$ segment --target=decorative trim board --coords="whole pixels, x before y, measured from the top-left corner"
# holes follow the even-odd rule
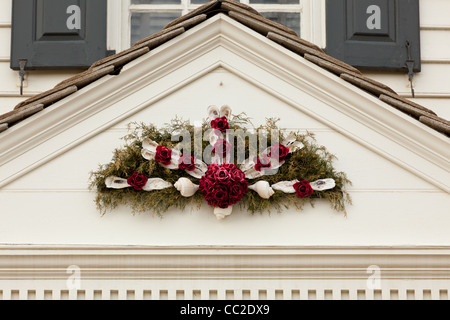
[[[20,245],[14,246],[2,245],[0,251],[0,298],[7,300],[12,299],[124,299],[297,299],[312,300],[333,299],[337,300],[350,299],[447,299],[450,288],[450,247],[202,247],[68,246],[34,246]],[[74,270],[78,270],[79,282],[77,287],[67,286],[75,275]],[[373,288],[371,284],[375,276],[380,281]]]

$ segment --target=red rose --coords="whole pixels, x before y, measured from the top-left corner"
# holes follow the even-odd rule
[[[217,118],[211,121],[211,127],[220,131],[223,132],[230,128],[229,127],[229,126],[227,118],[225,116],[218,118]]]
[[[227,141],[223,139],[220,139],[214,144],[212,152],[216,154],[217,154],[223,158],[225,158],[227,154],[231,151],[231,144]]]
[[[199,183],[199,191],[204,194],[211,192],[214,186],[214,180],[212,180],[207,178],[203,179],[203,176]]]
[[[230,181],[231,176],[229,172],[229,171],[224,168],[221,168],[215,172],[215,180],[219,183],[227,185]]]
[[[229,171],[230,173],[233,169],[237,169],[237,167],[233,164],[227,163],[225,163],[221,165],[221,167]]]
[[[215,186],[209,191],[205,197],[205,199],[209,205],[213,206],[214,207],[226,208],[229,206],[228,189],[226,186],[220,185],[219,186]]]
[[[219,201],[217,202],[222,202],[227,200],[228,198],[228,190],[227,186],[221,185],[216,185],[213,190],[212,194],[215,200]]]
[[[209,165],[207,170],[206,175],[214,175],[215,172],[219,169],[219,165],[218,165],[214,163],[213,163]]]
[[[217,206],[218,207],[224,209],[228,208],[230,205],[228,201],[221,201],[223,202],[219,202]]]
[[[179,160],[178,163],[178,165],[179,169],[184,170],[191,171],[195,170],[195,161],[194,156],[188,156],[182,155]]]
[[[270,158],[269,159],[268,155],[264,155],[261,157],[257,157],[256,159],[255,170],[260,171],[263,169],[261,168],[267,168],[267,169],[271,167]]]
[[[243,196],[246,192],[246,186],[244,186],[244,184],[239,183],[235,183],[231,185],[230,188],[229,194],[230,200],[238,202],[239,201],[240,201]]]
[[[127,183],[131,186],[134,187],[135,190],[142,190],[142,189],[146,184],[148,180],[148,178],[143,174],[135,171],[132,176],[131,176],[127,179]]]
[[[203,193],[208,204],[214,207],[226,208],[239,202],[248,190],[248,183],[245,179],[245,174],[241,171],[233,164],[222,164],[224,165],[211,164],[205,174],[200,180],[199,185],[199,191]]]
[[[156,150],[156,154],[155,159],[156,161],[161,163],[165,165],[169,165],[171,162],[171,160],[172,150],[166,147],[160,146],[158,146]]]
[[[308,181],[304,180],[305,181],[298,182],[293,185],[295,186],[293,186],[299,198],[303,198],[308,197],[313,194],[314,191]]]
[[[218,207],[219,205],[219,201],[215,199],[212,193],[205,195],[205,200],[207,201],[208,205],[215,207]]]
[[[241,182],[245,181],[245,175],[241,170],[236,167],[230,171],[231,175],[231,179],[235,182]]]
[[[289,148],[283,145],[278,143],[271,147],[269,154],[270,157],[274,158],[278,158],[280,162],[284,161],[289,153]]]

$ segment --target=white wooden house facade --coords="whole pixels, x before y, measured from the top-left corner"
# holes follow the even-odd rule
[[[443,8],[450,8],[446,0],[420,1],[423,67],[414,79],[416,97],[411,100],[408,75],[383,72],[366,72],[355,78],[344,74],[351,71],[343,63],[337,77],[317,56],[295,52],[244,24],[228,11],[209,16],[152,49],[130,50],[134,56],[121,65],[119,74],[113,72],[120,55],[83,75],[91,80],[80,88],[76,71],[34,71],[27,74],[24,98],[18,94],[18,72],[9,68],[10,19],[11,1],[0,2],[0,67],[4,76],[0,79],[0,114],[10,112],[18,104],[54,87],[61,97],[6,127],[0,136],[0,299],[448,299],[450,287],[450,177],[448,133],[393,107],[391,100],[407,99],[435,112],[444,128],[450,116],[450,82],[445,80],[450,69],[450,23]],[[337,156],[335,166],[346,173],[353,183],[348,189],[354,203],[347,208],[347,216],[335,212],[324,202],[300,211],[290,207],[282,212],[252,215],[244,210],[235,212],[225,220],[218,222],[207,205],[198,210],[170,211],[161,218],[150,215],[131,215],[129,208],[122,207],[103,216],[98,213],[94,202],[95,192],[88,189],[89,173],[110,160],[113,150],[119,146],[130,122],[150,122],[161,126],[176,116],[195,121],[205,119],[207,106],[227,104],[237,112],[246,112],[255,124],[262,123],[266,117],[279,117],[281,127],[313,132],[320,143]],[[360,79],[369,79],[380,93],[361,88]]]

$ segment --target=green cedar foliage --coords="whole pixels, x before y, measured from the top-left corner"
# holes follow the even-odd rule
[[[160,129],[151,124],[135,123],[130,124],[130,133],[123,138],[125,142],[124,147],[114,150],[112,159],[109,164],[102,165],[95,171],[91,172],[90,183],[90,190],[96,190],[96,204],[99,211],[103,214],[120,206],[125,205],[130,206],[134,214],[148,212],[160,215],[173,208],[183,210],[187,208],[198,209],[203,205],[207,205],[202,194],[198,191],[194,196],[187,198],[183,197],[174,187],[150,192],[136,190],[129,188],[119,190],[106,188],[105,179],[110,176],[128,178],[135,171],[141,172],[150,178],[157,177],[174,184],[180,177],[185,177],[198,184],[199,180],[192,177],[182,170],[167,170],[154,160],[148,161],[141,156],[142,142],[145,138],[149,138],[161,145],[172,149],[178,142],[172,141],[172,135],[181,130],[187,130],[194,138],[194,126],[187,121],[176,118]],[[249,186],[261,180],[268,181],[271,185],[281,181],[302,180],[313,181],[320,179],[329,178],[335,179],[336,187],[330,190],[315,192],[308,198],[301,199],[295,194],[288,194],[278,191],[269,199],[262,199],[256,192],[249,190],[240,202],[239,207],[252,213],[267,213],[274,209],[280,212],[285,208],[294,207],[301,210],[307,201],[311,204],[320,199],[328,201],[334,210],[346,214],[345,205],[352,203],[349,195],[345,190],[345,186],[351,184],[345,173],[336,171],[331,163],[337,159],[322,146],[318,146],[313,134],[307,132],[303,134],[296,132],[297,140],[303,143],[305,147],[290,154],[277,173],[249,181]],[[268,146],[272,145],[271,129],[280,130],[279,142],[284,140],[283,130],[277,127],[278,119],[271,118],[266,120],[266,124],[255,128],[248,117],[243,113],[235,116],[229,121],[230,128],[235,130],[242,129],[246,134],[267,135]],[[246,158],[250,153],[249,139],[245,139],[245,146]],[[212,127],[205,120],[202,125],[203,133]],[[202,141],[202,150],[209,146],[209,141]],[[188,146],[194,155],[194,143]],[[235,154],[235,164],[237,159]]]

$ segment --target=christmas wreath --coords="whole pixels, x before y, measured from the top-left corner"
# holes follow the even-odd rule
[[[318,146],[312,133],[290,132],[286,135],[277,125],[279,119],[269,118],[264,125],[255,128],[246,114],[232,115],[230,107],[224,106],[220,109],[212,105],[208,110],[208,118],[202,122],[193,124],[177,118],[160,130],[154,125],[133,123],[131,133],[124,137],[125,146],[116,150],[110,163],[100,166],[97,171],[91,172],[91,188],[96,190],[96,204],[102,214],[121,205],[129,205],[133,212],[150,212],[161,214],[172,208],[184,209],[189,205],[199,207],[205,202],[210,206],[218,219],[222,219],[230,215],[234,206],[245,208],[251,212],[269,212],[274,208],[279,210],[293,206],[301,210],[306,202],[313,204],[316,199],[326,199],[334,210],[345,213],[345,204],[351,202],[344,186],[351,183],[343,172],[337,172],[331,164],[336,158],[322,146]]]

